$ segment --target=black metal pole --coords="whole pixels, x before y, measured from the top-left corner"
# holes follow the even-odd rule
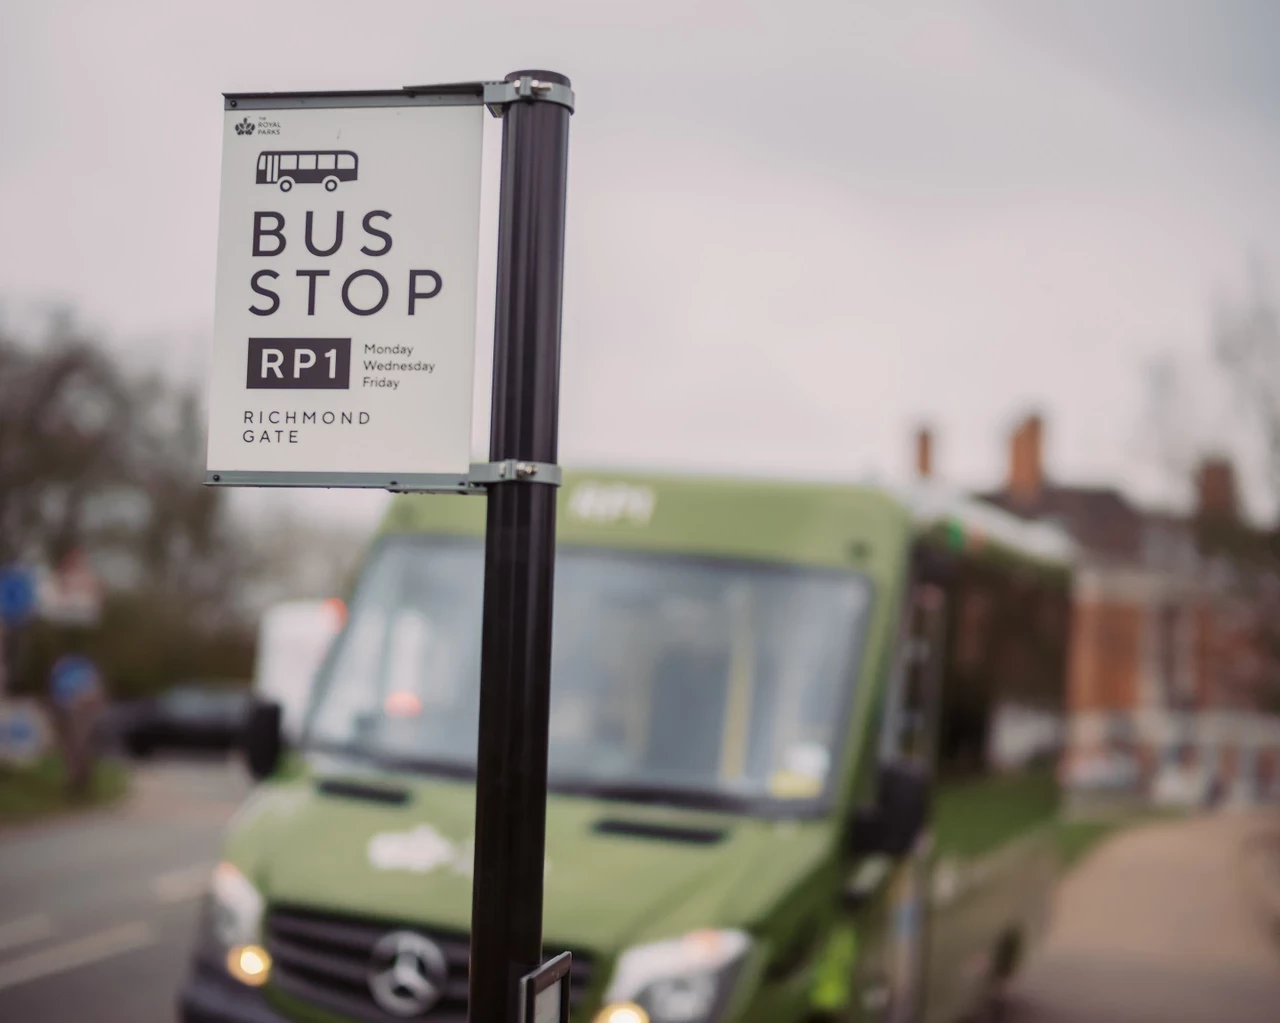
[[[518,979],[540,966],[543,887],[552,610],[557,486],[518,478],[489,486],[487,508],[469,1006],[469,1023],[512,1023],[516,1020]],[[569,108],[537,98],[510,102],[503,115],[496,311],[490,447],[492,461],[518,460],[554,464],[557,458],[559,364]],[[509,83],[525,77],[569,86],[567,77],[547,71],[520,71],[507,76]]]

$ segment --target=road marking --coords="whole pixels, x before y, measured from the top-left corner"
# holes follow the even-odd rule
[[[207,889],[215,865],[211,863],[202,863],[165,873],[154,878],[151,883],[152,893],[159,901],[169,903],[183,901],[201,896]]]
[[[5,963],[0,966],[0,990],[87,965],[154,944],[158,939],[158,934],[148,922],[132,921],[89,936],[64,943]]]
[[[8,949],[13,947],[38,941],[50,936],[54,931],[53,920],[46,914],[40,913],[6,922],[0,925],[0,950]]]

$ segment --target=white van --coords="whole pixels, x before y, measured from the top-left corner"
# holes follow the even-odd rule
[[[282,709],[282,732],[291,743],[299,738],[314,677],[333,640],[345,624],[346,608],[341,600],[332,598],[324,600],[289,601],[272,606],[263,615],[260,625],[254,677],[254,692],[259,699],[278,703]]]

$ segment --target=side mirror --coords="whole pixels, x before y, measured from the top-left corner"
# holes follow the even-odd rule
[[[279,763],[283,750],[282,725],[282,707],[276,702],[255,702],[251,707],[246,718],[244,736],[244,751],[248,768],[252,777],[259,781],[271,775]]]
[[[850,851],[855,858],[877,854],[898,858],[909,852],[928,822],[931,789],[929,773],[923,765],[903,761],[880,764],[876,800],[873,806],[859,809],[853,817]]]

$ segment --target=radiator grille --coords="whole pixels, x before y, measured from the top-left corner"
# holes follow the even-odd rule
[[[444,995],[429,1011],[414,1018],[434,1023],[466,1023],[468,984],[469,937],[462,933],[452,933],[396,921],[380,921],[325,914],[294,908],[275,908],[266,916],[266,945],[273,961],[272,980],[281,990],[311,1004],[369,1023],[397,1023],[407,1018],[384,1012],[373,999],[369,985],[375,944],[388,933],[400,930],[413,931],[436,943],[448,966]],[[572,1004],[576,1007],[582,1000],[591,977],[590,959],[574,951],[571,978]]]

